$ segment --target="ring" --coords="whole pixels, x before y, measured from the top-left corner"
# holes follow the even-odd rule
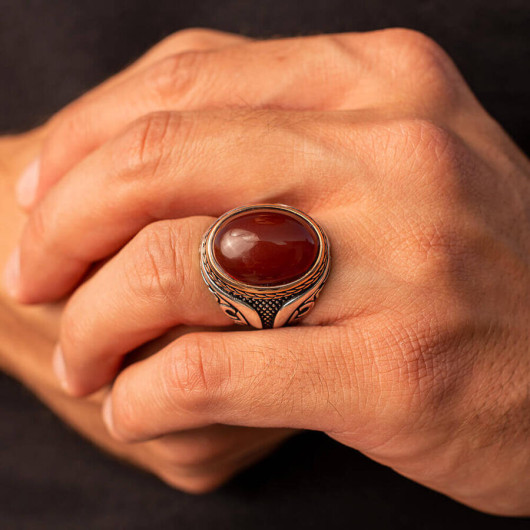
[[[256,328],[275,328],[295,323],[311,310],[329,274],[330,264],[330,248],[328,239],[322,228],[306,214],[292,207],[280,204],[261,204],[239,207],[229,211],[216,220],[203,236],[200,249],[201,276],[226,315],[239,324],[252,326]]]

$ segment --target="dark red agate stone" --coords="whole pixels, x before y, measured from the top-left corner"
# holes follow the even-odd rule
[[[243,283],[255,286],[276,286],[294,281],[308,272],[317,259],[319,247],[318,236],[312,227],[303,219],[293,214],[277,210],[257,210],[243,214],[228,221],[218,229],[213,244],[213,251],[216,261],[227,275]]]

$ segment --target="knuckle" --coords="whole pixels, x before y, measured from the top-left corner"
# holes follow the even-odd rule
[[[467,263],[481,239],[480,228],[472,214],[467,215],[468,223],[464,227],[458,221],[461,217],[459,210],[463,200],[462,191],[463,183],[470,178],[470,171],[478,165],[476,158],[452,132],[428,120],[412,119],[387,123],[382,129],[373,131],[376,136],[375,142],[384,147],[388,157],[383,163],[381,171],[386,174],[395,173],[398,177],[391,185],[389,192],[393,201],[399,200],[409,204],[413,199],[416,214],[404,223],[388,225],[394,250],[392,262],[404,275],[413,274],[416,282],[423,278],[439,283],[443,275],[455,274],[457,265],[463,271],[462,263]]]
[[[432,412],[450,399],[460,374],[464,373],[466,359],[465,350],[465,337],[469,330],[469,322],[461,316],[449,318],[438,304],[431,302],[432,307],[428,311],[418,312],[407,318],[402,317],[395,319],[394,323],[385,327],[386,354],[382,354],[378,360],[378,369],[385,388],[392,390],[390,413],[405,424],[410,425],[427,410]],[[454,351],[459,351],[459,357],[454,355]]]
[[[179,114],[170,112],[156,112],[144,116],[134,122],[122,137],[118,140],[119,144],[114,151],[116,157],[114,165],[117,169],[117,176],[135,175],[148,169],[154,174],[166,154],[171,141],[170,134],[179,127]]]
[[[171,165],[186,163],[185,154],[189,142],[195,132],[195,121],[191,115],[177,112],[165,112],[161,111],[148,114],[135,121],[124,134],[118,140],[113,151],[114,157],[112,161],[113,167],[110,171],[114,177],[126,182],[131,180],[135,185],[139,177],[149,176],[151,185],[156,184],[158,176],[163,184],[165,164],[171,159]],[[141,202],[141,197],[134,196]],[[134,185],[134,190],[138,189]]]
[[[182,286],[187,284],[189,273],[189,266],[185,267],[182,256],[187,255],[179,249],[183,247],[188,249],[189,231],[185,228],[187,223],[179,223],[185,226],[178,228],[178,234],[175,233],[175,229],[170,222],[161,221],[150,224],[139,232],[134,240],[134,248],[135,260],[125,260],[126,276],[134,292],[144,297],[151,299],[158,297],[173,300],[178,297]]]
[[[440,333],[434,329],[433,325],[428,319],[424,322],[418,322],[414,325],[396,326],[391,332],[396,344],[397,356],[400,367],[401,380],[407,383],[412,382],[414,385],[419,382],[432,379],[433,373],[433,361],[435,358],[435,353],[441,350],[441,346]]]
[[[484,238],[473,228],[462,229],[452,218],[451,212],[447,213],[443,212],[437,222],[413,222],[410,234],[404,234],[404,242],[401,249],[396,253],[396,259],[400,259],[400,266],[409,271],[411,280],[414,276],[416,281],[428,284],[436,284],[438,292],[447,292],[449,279],[459,282],[466,282],[470,280],[471,272],[477,260],[477,247],[484,243]]]
[[[458,140],[451,132],[429,120],[418,118],[413,118],[386,123],[382,128],[373,129],[378,141],[385,145],[388,149],[389,156],[387,160],[394,167],[399,167],[402,171],[404,177],[408,176],[415,180],[420,175],[430,180],[439,181],[439,176],[453,174],[462,150]]]
[[[476,167],[477,161],[474,154],[463,144],[461,140],[445,127],[440,126],[429,120],[421,119],[414,119],[401,122],[398,126],[401,138],[396,145],[396,155],[395,160],[401,168],[404,182],[415,189],[416,193],[421,194],[428,200],[434,200],[445,213],[453,212],[456,205],[462,201],[462,183],[469,173],[471,168]]]
[[[56,163],[56,159],[63,160],[65,153],[65,145],[72,145],[73,140],[80,143],[80,139],[88,138],[93,127],[92,117],[84,97],[68,106],[51,120],[51,129],[48,137],[45,141],[43,147],[41,163],[43,167],[48,168]],[[94,145],[87,145],[85,149],[91,149]]]
[[[399,125],[406,145],[408,144],[411,151],[423,159],[432,160],[437,163],[447,157],[447,149],[453,145],[453,138],[451,134],[448,130],[437,125],[431,121],[422,119],[416,119],[414,120],[404,121]]]
[[[434,47],[439,47],[434,40],[425,34],[419,31],[407,28],[396,27],[394,28],[390,28],[379,33],[382,36],[386,39],[389,44],[405,46],[412,46],[419,49]]]
[[[196,27],[191,28],[187,28],[176,32],[172,34],[165,39],[166,43],[171,46],[175,46],[179,49],[190,49],[188,50],[202,49],[211,45],[214,41],[222,32],[206,28]]]
[[[218,399],[219,390],[226,379],[227,375],[223,373],[215,359],[219,355],[217,350],[213,356],[213,350],[204,338],[199,338],[198,334],[190,333],[179,339],[177,349],[171,351],[166,360],[166,371],[168,375],[164,380],[167,387],[163,390],[167,396],[180,407],[190,412],[203,412],[208,410],[214,397]],[[216,350],[220,346],[216,344]]]
[[[194,51],[190,50],[170,55],[155,64],[145,72],[144,81],[148,92],[154,100],[165,104],[176,101],[183,102],[186,98],[191,96],[194,88],[197,84],[197,76],[205,69],[206,59],[209,55],[204,51]]]
[[[435,97],[437,105],[450,102],[458,98],[459,88],[462,83],[454,64],[446,52],[432,39],[426,35],[417,31],[407,29],[395,28],[380,32],[381,38],[380,50],[385,61],[397,82],[415,95],[419,93],[433,100]]]
[[[390,51],[393,59],[401,58],[403,62],[402,65],[409,69],[418,68],[417,61],[439,61],[447,59],[448,57],[444,50],[430,37],[418,31],[402,28],[392,28],[379,33],[383,40],[382,44],[385,51]]]

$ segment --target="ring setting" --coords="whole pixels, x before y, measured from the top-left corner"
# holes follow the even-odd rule
[[[275,328],[296,323],[311,310],[329,274],[330,266],[330,250],[329,241],[323,229],[308,215],[292,207],[281,204],[259,204],[235,208],[222,215],[205,233],[200,246],[200,260],[202,277],[226,315],[239,324],[252,326],[256,328]]]

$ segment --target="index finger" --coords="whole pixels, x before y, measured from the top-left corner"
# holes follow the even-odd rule
[[[354,165],[362,172],[364,166],[356,159],[349,162],[350,170],[346,174],[338,156],[328,157],[319,139],[305,137],[309,130],[321,135],[341,122],[348,123],[348,116],[323,116],[318,113],[296,114],[295,120],[288,112],[220,111],[208,113],[159,113],[137,123],[121,137],[105,146],[89,157],[56,186],[30,216],[22,237],[18,273],[12,279],[12,296],[25,303],[51,301],[67,294],[82,278],[91,263],[105,258],[116,251],[145,226],[156,220],[197,215],[217,216],[230,209],[245,203],[284,202],[308,211],[319,194],[328,195],[340,188],[341,178],[350,180]],[[335,174],[332,187],[322,181],[323,174]],[[360,131],[350,130],[349,137],[360,136]],[[271,120],[276,126],[270,130]]]
[[[126,122],[138,117],[131,114],[120,119],[116,111],[117,107],[124,106],[127,100],[134,107],[137,103],[136,98],[129,95],[126,87],[130,84],[138,86],[140,82],[135,77],[141,76],[155,64],[169,56],[193,52],[204,52],[246,42],[250,40],[246,37],[210,29],[190,29],[177,32],[164,39],[129,66],[69,104],[51,118],[48,124],[48,134],[39,157],[26,167],[17,183],[16,192],[18,202],[24,209],[30,209],[45,194],[47,190],[78,162],[125,126]]]

